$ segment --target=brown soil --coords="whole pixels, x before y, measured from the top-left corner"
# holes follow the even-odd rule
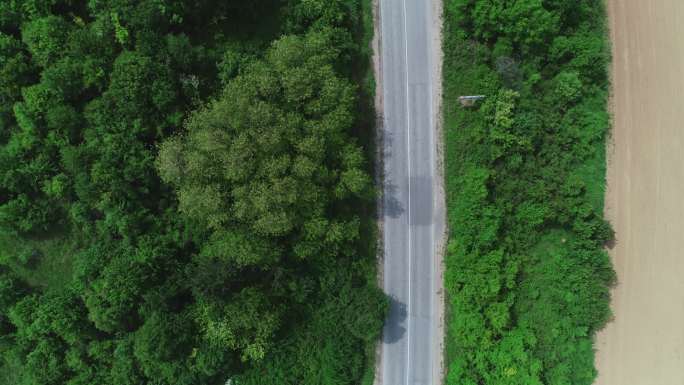
[[[614,320],[597,337],[597,367],[599,371],[598,385],[684,385],[684,71],[684,0],[607,0],[613,49],[613,91],[612,106],[614,118],[612,137],[608,150],[608,188],[606,198],[606,213],[616,232],[616,245],[611,251],[619,283],[613,292]]]

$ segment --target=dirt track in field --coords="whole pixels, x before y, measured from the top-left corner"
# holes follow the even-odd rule
[[[615,319],[597,337],[597,367],[599,371],[598,385],[684,385],[684,0],[608,0],[613,58],[613,129],[608,151],[608,187],[606,199],[606,213],[616,232],[617,242],[611,253],[618,276],[618,284],[613,293],[613,308]]]

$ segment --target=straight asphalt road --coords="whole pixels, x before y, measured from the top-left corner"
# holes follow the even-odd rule
[[[381,371],[377,383],[384,385],[438,385],[441,348],[441,335],[438,331],[440,310],[437,244],[443,233],[444,206],[437,196],[439,185],[436,160],[437,114],[433,81],[440,81],[434,76],[436,40],[433,35],[438,29],[433,13],[434,0],[380,0],[381,45],[380,64],[383,104],[382,151],[384,171],[383,217],[384,225],[383,241],[384,253],[384,290],[392,299],[390,314],[383,331]]]

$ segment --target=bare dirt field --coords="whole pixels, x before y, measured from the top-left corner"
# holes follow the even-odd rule
[[[612,72],[614,125],[608,151],[608,187],[606,199],[606,213],[616,232],[616,243],[611,253],[618,276],[618,284],[613,293],[613,308],[615,319],[598,336],[596,361],[599,372],[598,385],[684,385],[684,0],[608,0],[613,58]]]

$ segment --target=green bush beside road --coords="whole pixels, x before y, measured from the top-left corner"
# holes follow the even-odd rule
[[[447,384],[531,385],[591,384],[596,376],[593,360],[593,335],[610,317],[609,288],[616,278],[604,246],[612,237],[612,230],[603,217],[603,197],[605,182],[605,143],[610,121],[607,111],[609,50],[606,35],[604,6],[602,0],[447,0],[445,4],[444,55],[444,89],[447,193],[450,238],[446,260],[445,284],[448,295]],[[474,108],[462,109],[457,100],[459,95],[485,94],[487,98]]]

